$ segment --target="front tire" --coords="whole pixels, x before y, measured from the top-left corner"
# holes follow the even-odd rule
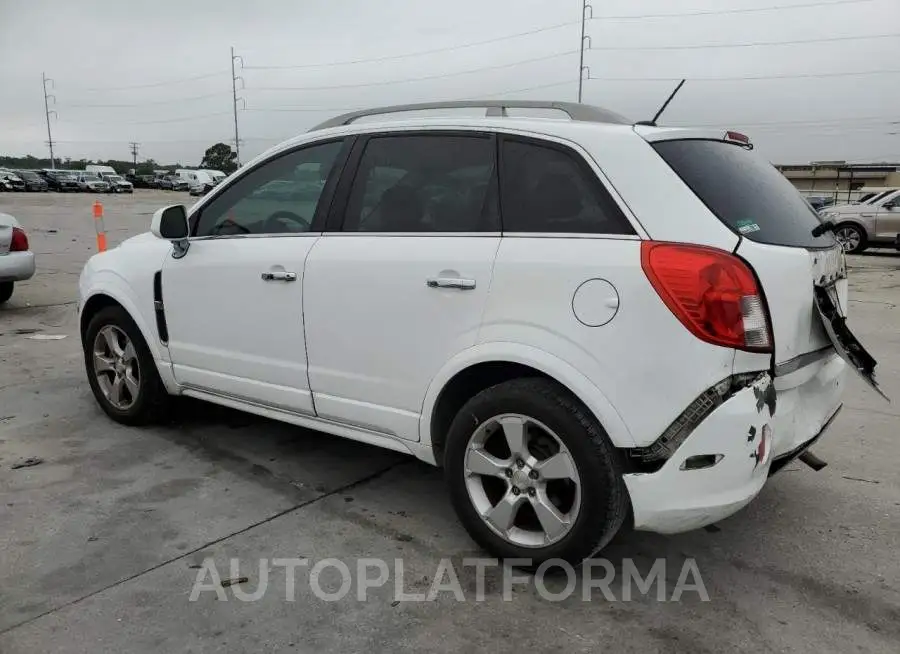
[[[844,223],[835,227],[834,232],[836,238],[843,248],[846,253],[862,253],[868,246],[866,233],[863,229],[856,225],[851,223]]]
[[[83,343],[85,366],[91,388],[97,401],[106,414],[116,421],[128,425],[140,425],[158,422],[165,416],[169,397],[159,377],[155,362],[139,329],[130,316],[121,306],[111,306],[101,310],[90,321],[83,335]]]
[[[0,305],[6,303],[11,297],[13,293],[14,287],[14,282],[2,282],[0,285]]]
[[[629,506],[620,457],[596,417],[564,388],[546,378],[521,378],[483,390],[464,405],[451,424],[446,441],[445,474],[455,510],[473,540],[496,557],[530,559],[532,568],[549,559],[562,559],[576,565],[608,544],[624,523]]]

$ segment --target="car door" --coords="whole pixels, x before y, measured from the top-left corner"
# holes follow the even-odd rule
[[[167,258],[162,271],[162,298],[168,330],[168,346],[175,378],[187,388],[299,413],[314,414],[309,388],[303,325],[303,280],[305,259],[321,233],[325,210],[342,161],[346,155],[346,144],[340,139],[301,147],[278,155],[243,173],[190,216],[191,236],[188,252],[181,258]]]
[[[877,210],[877,214],[875,220],[876,238],[880,240],[888,240],[892,242],[900,232],[900,190],[886,197],[881,203]]]
[[[304,287],[304,304],[310,383],[318,416],[410,440],[418,440],[419,418],[428,384],[450,358],[475,344],[491,282],[492,265],[500,242],[496,192],[495,139],[491,134],[475,132],[398,132],[359,137],[337,192],[331,229],[318,241],[308,257]]]

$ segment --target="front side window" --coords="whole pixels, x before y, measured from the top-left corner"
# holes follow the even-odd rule
[[[465,135],[421,134],[423,135],[382,136],[371,138],[366,144],[350,192],[345,215],[344,231],[373,232],[472,232],[499,231],[492,187],[494,164],[494,141],[489,135]]]
[[[634,234],[634,230],[612,198],[580,156],[567,148],[521,140],[505,138],[502,144],[501,173],[501,208],[504,232],[619,234]]]
[[[302,233],[310,230],[322,192],[342,146],[342,142],[336,141],[308,147],[285,154],[267,162],[238,179],[202,209],[193,231],[193,236],[223,236],[228,235]]]

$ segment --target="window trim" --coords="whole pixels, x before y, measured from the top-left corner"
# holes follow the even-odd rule
[[[458,237],[467,235],[486,236],[499,236],[501,232],[502,218],[500,214],[499,187],[498,134],[493,131],[481,130],[438,129],[374,131],[358,135],[344,167],[343,173],[334,193],[334,200],[323,231],[332,234],[367,236],[454,236]],[[486,200],[494,193],[496,220],[496,225],[484,225],[482,230],[465,232],[426,232],[355,231],[344,230],[350,194],[359,171],[362,158],[369,141],[374,138],[395,137],[407,137],[427,136],[460,137],[489,140],[492,146],[491,153],[493,164]],[[484,218],[487,207],[486,201],[482,207],[482,218]]]
[[[300,237],[312,234],[319,235],[324,230],[325,222],[332,205],[337,185],[345,169],[350,152],[357,138],[355,135],[326,138],[318,141],[304,143],[280,152],[241,171],[240,174],[226,184],[216,187],[214,195],[189,215],[189,240],[195,241],[255,237]],[[342,143],[338,152],[334,164],[317,203],[316,210],[310,224],[310,229],[305,232],[285,234],[234,234],[197,236],[196,232],[203,212],[216,203],[220,196],[230,188],[244,180],[246,176],[275,161],[298,152],[331,143]]]
[[[497,145],[498,168],[500,172],[498,182],[498,200],[502,233],[504,237],[535,237],[602,238],[641,239],[640,235],[629,215],[623,209],[618,199],[610,191],[582,154],[567,144],[552,140],[509,133],[499,133]],[[595,192],[602,195],[621,220],[631,231],[630,233],[612,232],[568,232],[556,231],[536,232],[506,231],[502,201],[503,195],[503,173],[505,169],[503,145],[508,142],[515,142],[555,150],[573,159],[575,164],[586,179],[587,184],[593,187]]]

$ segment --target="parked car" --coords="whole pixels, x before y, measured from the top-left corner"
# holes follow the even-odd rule
[[[155,177],[152,175],[143,175],[125,174],[125,180],[131,183],[134,188],[140,188],[147,189],[158,188],[158,184]]]
[[[24,182],[27,191],[32,191],[45,192],[49,190],[49,187],[47,183],[37,172],[29,170],[21,170],[15,172]]]
[[[90,165],[85,165],[85,172],[93,173],[101,177],[104,177],[108,175],[116,175],[118,174],[113,167],[106,165],[99,165],[94,164]]]
[[[174,185],[171,177],[156,177],[157,187],[162,190],[174,190]]]
[[[401,452],[443,467],[453,505],[472,538],[497,557],[578,561],[603,548],[626,521],[636,529],[674,534],[719,521],[753,501],[770,475],[797,457],[813,462],[807,448],[823,434],[839,410],[848,368],[874,386],[874,363],[846,326],[847,272],[842,249],[794,187],[738,133],[635,124],[607,110],[576,103],[465,101],[359,111],[330,120],[248,163],[189,209],[177,204],[155,212],[149,231],[89,260],[80,276],[80,325],[86,370],[95,399],[110,418],[129,425],[163,419],[170,394],[190,396]],[[458,108],[487,107],[484,118],[356,119],[393,112]],[[538,108],[568,116],[569,121],[507,116],[506,108]],[[294,192],[269,194],[275,181]],[[306,237],[322,231],[342,237]]]
[[[0,213],[0,305],[9,300],[13,293],[15,283],[29,279],[35,274],[35,261],[34,254],[30,250],[26,232],[14,217],[4,213]]]
[[[79,189],[84,192],[104,193],[109,192],[110,186],[108,182],[102,179],[97,175],[93,173],[81,173],[77,178]]]
[[[76,176],[70,171],[50,169],[46,169],[39,172],[48,184],[50,190],[63,192],[80,190],[78,184]]]
[[[190,195],[195,196],[200,196],[204,195],[213,189],[217,184],[215,178],[204,171],[195,171],[195,173],[192,177],[189,188]]]
[[[837,239],[848,253],[859,253],[871,246],[892,247],[900,230],[900,189],[883,194],[877,199],[864,203],[831,207],[821,212],[822,219],[831,222],[834,226],[834,232]]]
[[[3,183],[4,190],[13,191],[26,191],[26,184],[23,179],[16,174],[10,171],[0,172],[0,179]]]
[[[104,173],[102,177],[110,187],[110,192],[119,193],[133,193],[134,186],[121,176],[116,174],[108,174]]]
[[[184,178],[174,175],[170,175],[165,178],[170,182],[172,187],[171,190],[180,191],[190,191],[190,182]]]

